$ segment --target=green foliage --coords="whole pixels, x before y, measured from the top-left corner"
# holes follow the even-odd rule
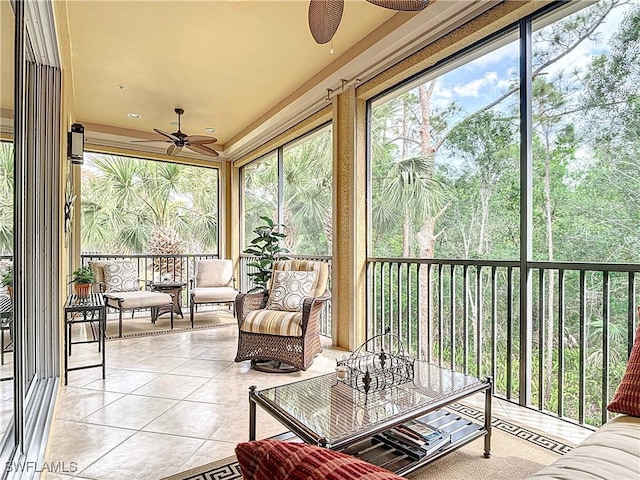
[[[87,266],[82,266],[75,270],[72,274],[72,278],[69,283],[80,284],[93,284],[95,281],[95,274],[91,267]]]
[[[154,234],[168,227],[176,231],[185,242],[189,252],[217,251],[218,221],[218,170],[108,155],[89,154],[83,171],[82,192],[82,250],[95,250],[113,253],[146,253],[148,243]]]
[[[14,279],[13,272],[13,266],[9,265],[5,270],[3,274],[2,275],[1,282],[2,286],[6,287],[13,286]]]
[[[14,154],[13,143],[0,141],[0,254],[9,254],[13,252],[13,216],[14,208],[13,204],[14,198]]]
[[[282,148],[282,217],[287,227],[284,231],[287,235],[283,243],[286,248],[299,254],[316,255],[329,255],[332,250],[332,172],[333,164],[331,127],[326,127]],[[242,168],[243,192],[244,232],[250,232],[262,222],[261,217],[266,216],[274,219],[278,214],[278,156],[276,151],[248,164]],[[249,240],[249,235],[245,235],[244,242],[247,247]]]
[[[546,25],[534,32],[532,103],[533,259],[543,261],[640,263],[640,94],[640,5],[622,0],[602,0],[566,18]],[[420,257],[421,234],[429,223],[436,240],[433,258],[518,260],[520,231],[520,133],[517,83],[500,81],[493,100],[467,99],[464,88],[456,99],[456,88],[484,82],[495,68],[506,69],[512,57],[495,52],[436,78],[431,77],[423,87],[377,104],[371,110],[371,233],[373,257]],[[577,419],[582,407],[587,424],[600,425],[604,406],[621,378],[633,330],[628,317],[631,306],[638,304],[638,292],[630,288],[629,273],[610,272],[605,282],[602,272],[586,271],[581,281],[579,271],[565,270],[561,280],[556,270],[546,269],[544,278],[533,268],[533,349],[531,353],[533,401],[547,411]],[[518,393],[519,268],[513,271],[512,292],[506,293],[506,271],[498,268],[495,316],[488,272],[482,273],[482,292],[473,290],[473,272],[466,281],[447,267],[433,266],[427,279],[424,269],[407,277],[401,274],[404,264],[392,265],[373,275],[372,310],[378,331],[391,324],[396,332],[411,332],[409,343],[415,354],[431,340],[431,358],[457,369],[495,375],[496,392],[514,398]],[[439,204],[444,208],[418,209],[420,196],[406,189],[407,197],[393,196],[391,186],[411,183],[397,166],[426,144],[433,152],[432,178],[440,187]],[[423,93],[435,84],[449,95],[429,97]],[[575,60],[586,52],[595,53],[587,66]],[[602,391],[605,366],[609,376],[609,391]],[[404,215],[404,208],[424,215]],[[476,354],[481,354],[481,365],[476,365]],[[496,365],[490,364],[495,347]],[[428,298],[430,307],[420,309]],[[478,336],[484,344],[476,346]]]
[[[268,217],[260,217],[264,224],[257,227],[253,230],[256,236],[252,240],[250,246],[245,249],[243,253],[257,257],[255,261],[248,263],[248,266],[256,270],[248,273],[248,275],[256,286],[249,291],[252,292],[262,291],[266,292],[272,273],[273,262],[277,259],[285,260],[289,257],[282,255],[289,252],[286,248],[281,247],[281,242],[286,238],[286,234],[279,232],[280,227],[287,228],[282,224],[276,224]]]

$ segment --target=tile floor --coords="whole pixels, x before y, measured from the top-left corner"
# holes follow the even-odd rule
[[[347,353],[326,344],[324,351],[308,371],[285,375],[267,374],[251,370],[248,362],[234,363],[237,333],[235,325],[191,332],[107,341],[107,377],[102,381],[99,368],[69,372],[69,385],[60,389],[45,460],[67,468],[67,474],[46,474],[46,480],[59,480],[72,478],[104,480],[157,479],[233,454],[236,443],[248,440],[248,388],[252,385],[265,388],[333,371],[336,359]],[[503,418],[526,422],[534,428],[578,442],[591,432],[504,402],[496,401],[494,412]],[[286,429],[258,407],[258,437],[263,438],[283,433]],[[96,361],[96,344],[74,346],[71,365]],[[482,399],[471,398],[471,402],[481,403]]]
[[[0,333],[4,338],[5,350],[2,354],[2,362],[0,362],[0,439],[3,436],[13,417],[14,401],[14,396],[13,373],[14,368],[13,357],[13,343],[9,329],[1,329]]]

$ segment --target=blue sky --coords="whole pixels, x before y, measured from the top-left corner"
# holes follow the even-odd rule
[[[443,108],[453,100],[466,112],[472,112],[492,101],[509,88],[512,81],[518,79],[518,65],[519,49],[518,42],[514,41],[449,72],[438,78],[433,99],[434,108]],[[596,41],[588,40],[580,44],[577,48],[547,69],[548,73],[552,78],[561,72],[584,71],[589,65],[595,55],[608,51],[608,43],[612,34],[617,28],[625,13],[640,1],[634,0],[629,4],[616,8],[608,15],[607,20],[597,29]],[[543,46],[534,44],[534,50]],[[582,11],[572,15],[580,15]]]

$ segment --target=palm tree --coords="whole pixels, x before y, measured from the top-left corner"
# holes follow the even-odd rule
[[[331,226],[332,210],[332,130],[325,130],[290,149],[284,151],[284,191],[283,220],[288,229],[285,247],[294,252],[310,254],[327,254],[331,252],[331,236],[326,236],[327,224]]]
[[[13,252],[13,221],[14,201],[13,197],[14,187],[14,154],[13,143],[7,142],[0,142],[0,253],[4,254]]]
[[[82,204],[83,224],[82,235],[83,245],[119,253],[144,252],[151,246],[156,253],[175,254],[184,252],[186,246],[197,249],[217,249],[217,171],[162,162],[155,162],[108,155],[90,155],[89,162],[92,166],[86,169],[83,185]]]
[[[243,197],[244,237],[245,247],[249,245],[251,238],[251,232],[256,228],[263,223],[260,217],[276,218],[278,210],[278,179],[277,156],[274,154],[253,162],[243,168]]]

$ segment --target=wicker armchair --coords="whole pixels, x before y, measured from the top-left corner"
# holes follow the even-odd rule
[[[319,335],[319,319],[322,312],[323,304],[332,297],[327,288],[328,278],[328,267],[327,263],[299,260],[276,261],[272,270],[297,271],[315,271],[316,275],[311,290],[311,296],[303,299],[301,303],[301,311],[297,312],[272,310],[266,310],[268,297],[265,293],[249,294],[239,294],[236,298],[236,314],[239,327],[238,348],[236,362],[251,360],[252,368],[264,371],[282,373],[308,369],[316,355],[322,351]]]

